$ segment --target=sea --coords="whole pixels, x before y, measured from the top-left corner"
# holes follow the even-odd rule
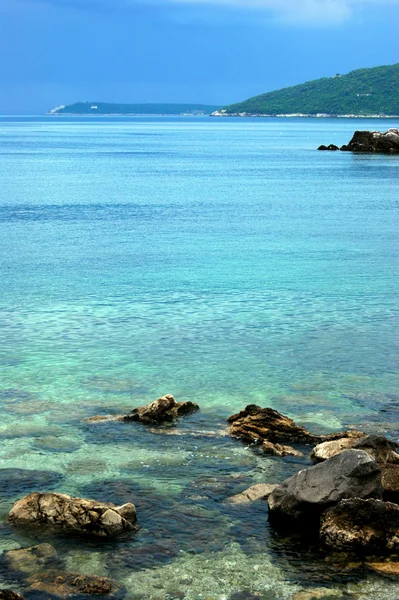
[[[114,578],[124,588],[127,600],[291,600],[299,598],[398,600],[399,583],[376,574],[364,564],[341,563],[314,543],[278,534],[268,523],[267,502],[231,506],[225,499],[257,483],[278,483],[311,463],[306,448],[304,457],[273,458],[226,434],[226,418],[250,404],[274,408],[317,434],[353,427],[399,440],[399,260],[399,156],[317,151],[319,144],[346,144],[356,129],[382,131],[399,125],[396,119],[149,117],[0,117],[0,587],[23,591],[27,600],[45,597],[24,589],[24,575],[10,568],[6,552],[47,541],[55,547],[65,570]],[[121,504],[130,501],[136,504],[139,530],[130,536],[103,542],[17,529],[3,521],[14,502],[31,491],[54,491]],[[93,415],[124,414],[165,394],[199,403],[200,410],[170,427],[150,427],[131,422],[91,423],[83,420]]]

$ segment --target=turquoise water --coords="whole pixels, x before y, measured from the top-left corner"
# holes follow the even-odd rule
[[[359,594],[359,598],[397,599],[399,586],[365,572],[336,580],[318,554],[292,551],[268,529],[266,506],[227,509],[222,499],[259,481],[279,481],[298,469],[298,462],[264,457],[221,434],[227,416],[251,403],[274,407],[315,431],[337,430],[350,425],[399,438],[398,333],[399,157],[316,152],[321,143],[347,144],[355,128],[383,130],[397,125],[397,121],[313,119],[112,118],[14,118],[0,118],[0,428],[3,486],[0,490],[0,511],[4,516],[16,498],[31,490],[48,488],[117,502],[135,497],[141,529],[134,539],[109,546],[53,540],[67,557],[69,567],[82,572],[112,575],[126,585],[130,599],[228,600],[240,591],[258,593],[263,600],[289,600],[296,591],[313,585]],[[136,424],[88,425],[81,420],[90,415],[125,412],[167,393],[200,403],[201,412],[180,423],[173,435],[148,430]],[[33,538],[5,527],[0,530],[0,547],[31,542]]]

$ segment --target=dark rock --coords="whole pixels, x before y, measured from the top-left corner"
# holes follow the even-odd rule
[[[334,144],[330,144],[329,146],[322,145],[318,147],[318,150],[327,151],[338,151],[339,149],[339,147]]]
[[[270,517],[278,521],[289,519],[294,520],[306,519],[316,525],[322,512],[345,498],[382,498],[381,472],[376,462],[372,460],[368,454],[360,450],[347,450],[324,462],[300,471],[285,481],[273,491],[268,500]]]
[[[298,425],[291,419],[281,414],[277,411],[271,408],[262,408],[256,405],[248,405],[244,410],[227,418],[230,425],[230,435],[252,442],[261,443],[266,440],[274,444],[284,442],[310,444],[316,443],[320,440],[319,436],[315,436],[310,433],[304,428]]]
[[[399,153],[399,130],[393,128],[384,132],[356,131],[348,145],[341,146],[341,151],[347,151],[367,153],[381,153],[390,154]]]
[[[173,396],[168,394],[147,405],[136,408],[130,413],[126,415],[108,415],[91,417],[84,419],[84,422],[137,421],[151,425],[158,425],[164,423],[172,423],[182,416],[199,410],[199,406],[191,401],[183,402],[176,402]]]
[[[380,465],[382,477],[382,485],[384,492],[384,499],[389,500],[393,502],[399,503],[399,465],[395,464],[388,464]]]
[[[314,435],[288,417],[271,408],[262,408],[256,405],[248,405],[245,409],[240,412],[229,417],[228,421],[230,424],[229,433],[233,436],[253,443],[262,444],[265,451],[280,456],[290,455],[301,456],[302,454],[288,446],[280,446],[281,443],[309,444],[313,445],[328,440],[333,440],[348,436],[364,434],[354,431],[337,433],[325,435]]]
[[[376,499],[365,499],[356,498],[342,500],[338,505],[326,511],[322,518],[320,533],[320,540],[330,549],[341,551],[374,554],[394,553],[399,551],[399,506],[393,503],[383,501]]]
[[[33,527],[45,527],[51,530],[88,535],[98,537],[110,537],[126,531],[133,531],[137,529],[136,522],[136,511],[133,504],[128,503],[118,507],[113,504],[79,498],[75,498],[62,494],[35,492],[16,502],[8,515],[8,521],[18,526]]]
[[[114,599],[121,598],[125,595],[125,590],[114,581],[105,577],[81,575],[81,574],[64,571],[54,570],[50,570],[37,574],[31,575],[26,581],[29,586],[28,591],[37,591],[58,598],[72,598],[85,596],[93,596],[110,598]]]
[[[173,421],[180,417],[195,411],[199,410],[199,406],[192,402],[176,402],[172,395],[165,395],[148,405],[136,408],[129,414],[124,417],[124,420],[138,421],[149,424],[156,424]]]
[[[24,600],[24,598],[19,594],[13,591],[9,590],[0,590],[0,600]]]

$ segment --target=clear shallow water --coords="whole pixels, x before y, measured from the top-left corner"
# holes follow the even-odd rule
[[[0,494],[0,511],[5,515],[14,499],[39,486],[117,502],[135,497],[142,530],[134,539],[109,546],[55,540],[75,571],[114,575],[128,587],[128,598],[176,598],[222,600],[241,590],[263,593],[263,598],[289,599],[296,590],[313,584],[359,593],[361,598],[397,599],[398,586],[363,573],[337,579],[318,555],[298,550],[275,538],[267,525],[266,506],[229,509],[220,503],[226,496],[259,481],[279,481],[297,470],[298,463],[257,456],[252,450],[225,437],[193,436],[198,431],[221,431],[227,416],[251,402],[274,407],[316,431],[352,425],[398,437],[398,338],[399,158],[316,152],[320,143],[346,144],[355,129],[384,129],[398,124],[393,121],[333,120],[113,118],[107,119],[4,118],[0,120],[0,400],[0,455],[4,484]],[[166,393],[199,403],[203,411],[179,424],[180,435],[157,434],[134,424],[86,425],[80,420],[95,413],[124,412]],[[5,527],[0,532],[0,545],[16,542],[24,546],[33,540]]]

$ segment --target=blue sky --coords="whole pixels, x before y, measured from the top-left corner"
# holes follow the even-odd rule
[[[359,68],[399,62],[399,0],[0,0],[0,42],[2,59],[0,63],[0,114],[40,114],[55,106],[80,100],[126,102],[197,102],[219,104],[235,102],[260,93],[324,76],[329,76]]]

